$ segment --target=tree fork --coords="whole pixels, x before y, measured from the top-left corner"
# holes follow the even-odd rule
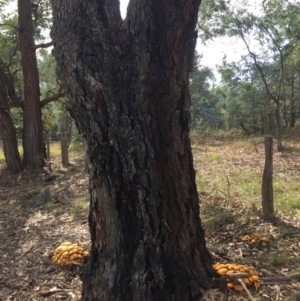
[[[54,23],[51,35],[54,42],[54,55],[57,61],[59,75],[71,99],[70,112],[87,143],[87,151],[89,158],[90,189],[91,199],[89,221],[92,245],[91,258],[83,273],[83,300],[186,300],[200,300],[201,290],[209,287],[209,279],[213,274],[211,256],[206,248],[204,235],[199,216],[199,207],[188,127],[190,101],[188,75],[191,58],[195,44],[195,28],[200,1],[190,0],[171,2],[166,0],[144,1],[132,0],[129,5],[127,18],[123,21],[120,16],[118,1],[85,1],[74,0],[64,1],[52,0]]]

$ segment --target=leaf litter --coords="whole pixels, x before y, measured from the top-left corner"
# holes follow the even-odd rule
[[[209,182],[210,187],[205,186],[199,192],[202,224],[206,231],[207,246],[211,253],[215,262],[251,265],[260,272],[260,276],[263,282],[258,289],[250,288],[251,300],[245,291],[238,293],[230,289],[224,294],[216,293],[213,289],[206,292],[203,300],[209,301],[214,300],[249,300],[296,301],[300,299],[300,216],[296,209],[300,209],[300,202],[291,216],[280,213],[276,215],[276,220],[272,223],[264,221],[260,216],[260,199],[245,200],[243,194],[236,193],[232,186],[227,191],[223,183],[223,189],[210,189],[214,186]],[[258,152],[253,151],[249,145],[234,148],[224,143],[218,143],[217,148],[210,145],[198,146],[194,151],[195,169],[207,182],[207,178],[220,184],[229,173],[237,171],[254,170],[258,173],[262,172],[264,164],[264,154],[263,145],[259,145]],[[279,153],[274,150],[274,173],[280,174],[283,183],[290,180],[291,175],[299,177],[300,173],[300,163],[299,156],[292,152]],[[262,244],[259,240],[251,242],[244,239],[254,234],[260,237],[268,238],[268,244]],[[216,152],[222,154],[221,159],[213,161],[208,160],[203,156]],[[238,185],[231,180],[231,185]]]
[[[76,216],[70,215],[71,201],[79,195],[86,195],[88,191],[88,177],[84,169],[84,161],[76,161],[71,168],[62,173],[52,182],[44,182],[42,174],[25,172],[18,175],[11,175],[5,171],[0,172],[0,194],[1,198],[0,205],[0,247],[0,300],[13,300],[17,301],[32,300],[80,300],[81,290],[81,281],[79,277],[80,265],[61,266],[52,263],[51,257],[55,248],[63,241],[75,242],[89,249],[90,245],[90,237],[87,222],[87,211],[79,212]],[[40,191],[46,187],[50,188],[52,200],[43,206],[36,207],[36,196],[30,196],[32,191],[36,191],[36,187],[41,187]]]
[[[3,169],[0,173],[0,279],[0,301],[13,300],[17,301],[32,300],[81,300],[81,280],[79,279],[80,265],[59,266],[51,262],[51,257],[55,248],[63,241],[70,241],[79,244],[89,250],[90,240],[86,211],[79,211],[75,216],[71,214],[71,203],[78,195],[88,195],[88,177],[84,169],[84,159],[79,159],[68,168],[63,168],[55,161],[53,167],[58,176],[52,181],[47,182],[43,179],[42,174],[25,172],[18,175],[11,175]],[[240,199],[239,193],[232,194],[230,189],[222,194],[217,191],[199,191],[201,202],[201,219],[206,232],[207,246],[216,262],[251,265],[260,272],[263,283],[258,289],[249,289],[254,301],[281,301],[286,300],[295,301],[300,300],[300,284],[299,280],[300,264],[300,223],[299,214],[294,216],[278,215],[276,223],[264,222],[260,217],[260,211],[255,200],[248,205]],[[223,174],[234,170],[255,169],[262,170],[263,162],[262,149],[260,153],[241,147],[236,149],[233,154],[229,147],[219,142],[217,148],[226,158],[209,165],[200,158],[211,151],[208,146],[194,147],[195,170],[205,176],[209,173]],[[284,180],[286,173],[300,175],[300,162],[293,152],[281,154],[274,153],[274,169],[280,169]],[[204,293],[202,300],[211,301],[223,300],[234,301],[250,300],[245,291],[241,292],[230,290],[225,293],[213,288]],[[42,191],[46,186],[50,189],[52,198],[51,203],[40,207],[35,207],[37,191]],[[267,246],[257,243],[246,243],[242,241],[243,236],[256,233],[269,238]]]

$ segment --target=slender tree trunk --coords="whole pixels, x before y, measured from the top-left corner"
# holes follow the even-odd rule
[[[63,111],[60,117],[60,134],[61,150],[61,154],[62,164],[66,166],[70,165],[69,158],[69,149],[71,134],[71,128],[72,122],[71,118],[67,112],[68,111]]]
[[[25,165],[31,169],[41,168],[44,164],[44,160],[46,157],[46,150],[43,138],[43,132],[41,114],[39,81],[36,55],[34,47],[32,13],[32,4],[30,0],[18,0],[19,26],[19,39],[21,54],[21,62],[23,75],[24,89],[24,109],[23,118],[24,122],[23,131],[23,147],[24,151],[23,160]]]
[[[61,163],[66,166],[68,166],[70,165],[69,156],[69,142],[68,133],[64,132],[65,133],[61,133],[60,137],[61,147]]]
[[[283,99],[283,118],[285,126],[286,127],[288,127],[289,121],[287,109],[286,99]]]
[[[276,128],[276,132],[277,148],[278,152],[283,151],[284,147],[283,149],[281,134],[281,124],[280,109],[280,105],[279,101],[275,103],[275,110]]]
[[[295,85],[295,79],[293,75],[291,86],[291,90],[290,105],[290,127],[293,128],[295,126],[296,122],[296,117],[295,100],[295,91],[294,93]]]
[[[52,35],[55,47],[54,54],[58,63],[59,74],[72,102],[70,111],[88,146],[91,201],[89,220],[92,245],[90,261],[83,274],[83,300],[129,301],[172,300],[178,301],[201,300],[201,288],[209,288],[209,279],[212,275],[211,257],[206,248],[204,235],[199,216],[199,207],[188,127],[190,102],[188,74],[195,44],[194,30],[200,1],[192,0],[169,1],[165,0],[130,1],[126,21],[121,20],[118,1],[108,1],[52,0],[54,20]]]

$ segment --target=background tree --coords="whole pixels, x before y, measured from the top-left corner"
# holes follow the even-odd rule
[[[45,80],[45,72],[41,73],[44,81],[42,91],[39,86],[39,75],[35,51],[39,48],[48,46],[52,43],[44,44],[34,44],[34,40],[39,41],[43,40],[43,29],[49,27],[49,5],[48,1],[21,1],[18,8],[20,16],[14,12],[4,13],[0,16],[4,23],[0,23],[0,58],[2,74],[3,84],[5,83],[6,89],[8,93],[6,97],[8,102],[6,108],[8,115],[2,119],[3,128],[9,128],[8,122],[10,122],[10,128],[13,124],[13,119],[8,119],[12,112],[11,108],[18,107],[22,109],[21,116],[23,123],[22,131],[23,133],[23,160],[26,166],[30,168],[39,168],[44,164],[43,159],[45,155],[45,150],[43,138],[43,126],[41,116],[41,109],[53,101],[65,95],[57,89],[58,85],[56,82],[50,86],[49,81],[49,77],[52,76],[52,83],[56,78],[55,72],[48,73],[48,80]],[[16,156],[16,162],[18,162],[18,149],[5,152],[5,156],[10,156],[10,158],[6,158],[6,162],[13,162],[12,156]],[[5,5],[13,1],[4,1],[0,3],[1,8],[5,11]],[[10,131],[10,137],[14,134],[13,140],[17,141],[16,131]],[[18,171],[22,169],[19,165],[19,168],[9,168],[10,171]],[[46,59],[45,51],[41,56]],[[56,65],[52,57],[52,65]],[[49,62],[49,54],[47,58]]]
[[[21,100],[19,87],[16,84],[20,77],[19,66],[18,62],[20,57],[18,55],[18,44],[17,35],[15,30],[16,24],[16,18],[7,18],[5,25],[0,26],[0,105],[0,135],[2,139],[5,158],[8,170],[13,173],[17,173],[23,169],[23,165],[21,159],[18,148],[18,142],[16,132],[14,125],[14,119],[10,110],[15,107],[20,107],[24,104]],[[2,2],[0,7],[3,7]]]
[[[251,64],[243,62],[228,64],[225,60],[222,66],[218,67],[222,79],[221,81],[225,88],[225,95],[226,112],[230,121],[229,128],[236,127],[240,127],[247,135],[256,134],[276,134],[273,132],[274,124],[273,122],[271,127],[269,123],[273,118],[273,108],[272,101],[268,96],[262,83],[259,75],[255,67]]]
[[[69,158],[69,153],[68,151],[70,143],[71,138],[72,120],[70,116],[66,110],[65,110],[61,113],[59,122],[60,128],[60,134],[61,150],[61,154],[62,164],[66,166],[70,165]]]
[[[224,125],[223,117],[221,112],[222,104],[220,104],[219,98],[213,93],[213,89],[211,89],[211,85],[214,79],[213,71],[208,68],[201,66],[201,57],[197,52],[194,58],[193,67],[190,76],[191,109],[191,129],[197,129],[198,132],[205,132],[211,130],[221,129]]]
[[[14,89],[12,81],[13,79],[9,77],[9,75],[5,73],[4,68],[1,61],[0,66],[0,79],[1,83],[0,88],[0,136],[2,137],[4,154],[8,170],[12,173],[16,173],[22,171],[23,167],[20,155],[18,149],[18,144],[16,132],[14,126],[13,119],[10,112],[10,108],[13,103],[9,101],[9,96],[15,96]],[[19,99],[16,100],[19,102]]]
[[[199,216],[199,207],[188,128],[190,100],[188,76],[196,40],[195,28],[200,0],[181,0],[174,2],[164,0],[130,1],[126,19],[122,21],[119,10],[119,1],[68,1],[52,0],[54,23],[51,35],[54,41],[54,55],[57,61],[60,78],[69,95],[71,103],[70,111],[88,146],[91,200],[89,221],[92,241],[90,262],[83,274],[83,300],[193,300],[201,298],[201,288],[208,288],[212,273],[211,258],[207,250]]]
[[[33,5],[31,0],[18,0],[19,39],[21,55],[21,61],[24,85],[24,105],[23,120],[24,124],[23,131],[23,151],[24,149],[23,160],[24,164],[31,169],[41,168],[44,164],[44,159],[47,158],[43,135],[43,129],[41,113],[40,98],[39,77],[37,64],[36,51],[34,40],[34,30],[32,18],[33,12]]]
[[[65,110],[65,102],[66,102],[63,91],[57,78],[56,71],[56,63],[53,55],[44,49],[40,49],[38,53],[38,64],[40,83],[40,87],[41,97],[43,126],[44,130],[47,134],[53,140],[58,140],[60,137],[60,131],[59,127],[60,121],[60,116]],[[55,99],[59,96],[61,96],[59,102],[50,100]]]
[[[295,31],[287,30],[290,26],[290,22],[297,24],[297,20],[299,13],[299,6],[291,2],[287,3],[280,3],[277,1],[263,1],[261,6],[256,9],[260,10],[260,14],[254,13],[245,8],[246,2],[242,1],[233,3],[229,1],[217,0],[209,0],[203,7],[200,14],[199,26],[203,31],[202,38],[205,40],[220,36],[238,37],[243,42],[254,65],[257,70],[269,99],[273,101],[275,107],[274,112],[276,131],[277,145],[278,151],[283,149],[281,141],[282,129],[281,130],[282,117],[281,106],[284,101],[284,81],[286,61],[290,56],[299,39]],[[249,42],[255,40],[254,46]],[[273,67],[266,69],[266,65]]]

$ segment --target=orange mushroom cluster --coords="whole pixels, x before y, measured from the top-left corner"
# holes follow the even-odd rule
[[[267,246],[269,242],[269,238],[262,235],[258,233],[254,233],[246,235],[242,238],[243,243],[244,242],[251,243],[260,243],[264,246]]]
[[[243,283],[249,286],[254,285],[256,288],[260,286],[261,280],[259,276],[259,273],[251,266],[246,265],[230,264],[225,264],[217,263],[213,265],[213,267],[220,276],[226,278],[228,288],[232,288],[238,291],[242,291],[244,289],[241,283],[240,284],[237,278],[230,278],[233,277],[229,275],[239,274],[242,273],[243,277],[240,278],[243,282]],[[248,277],[245,277],[246,274],[248,274]]]
[[[75,263],[82,263],[84,258],[89,256],[89,252],[77,244],[69,242],[63,242],[62,244],[55,249],[53,257],[52,256],[52,261],[60,265],[63,265]]]

